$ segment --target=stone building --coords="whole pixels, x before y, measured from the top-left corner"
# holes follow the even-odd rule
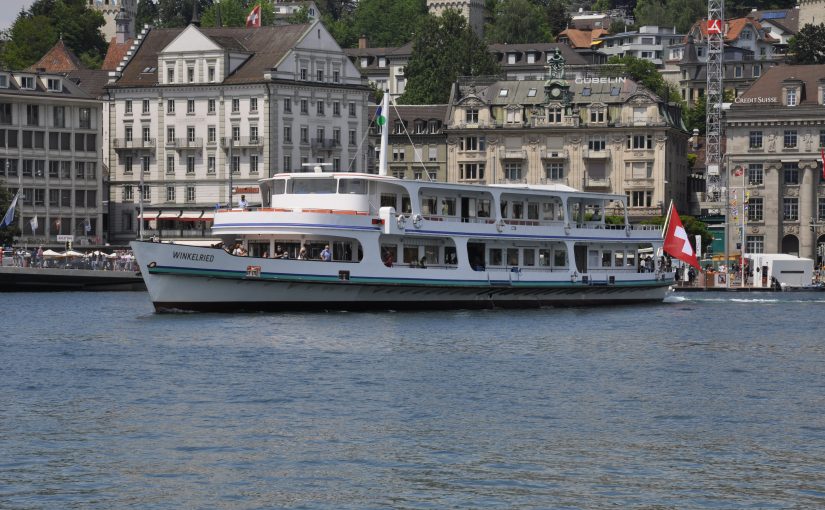
[[[728,251],[738,251],[736,243],[744,243],[746,253],[785,253],[817,259],[817,250],[825,250],[825,179],[822,174],[821,151],[825,144],[825,67],[817,65],[803,66],[782,65],[770,69],[746,92],[739,97],[726,114],[727,162],[725,166],[730,198],[728,221],[730,230]],[[746,214],[742,213],[741,205],[745,200],[748,206]],[[745,232],[744,240],[738,239],[743,223]]]
[[[439,16],[447,9],[457,10],[466,18],[469,25],[476,33],[479,37],[483,38],[484,34],[484,0],[426,0],[427,7],[430,13]]]
[[[446,121],[447,145],[447,180],[453,182],[511,184],[559,184],[587,191],[615,193],[627,195],[630,215],[635,220],[660,215],[670,199],[683,209],[687,203],[686,180],[688,175],[686,148],[688,135],[683,127],[678,107],[669,104],[630,79],[605,77],[564,79],[564,59],[558,54],[551,60],[549,80],[520,80],[472,79],[461,80],[453,86]]]
[[[388,151],[387,158],[389,175],[404,179],[445,181],[446,177],[446,136],[444,132],[444,120],[447,110],[447,105],[396,105],[392,104],[388,115],[390,130],[388,141]],[[380,129],[375,124],[370,127],[371,143],[373,147],[380,148]],[[378,155],[376,151],[373,172],[377,172]],[[373,118],[377,107],[372,107],[371,118]]]
[[[363,78],[320,22],[303,25],[285,25],[256,28],[210,28],[144,29],[109,79],[110,112],[107,146],[111,180],[112,210],[110,225],[113,237],[124,241],[135,237],[138,231],[138,207],[142,192],[145,228],[162,237],[206,237],[216,204],[227,204],[233,194],[245,194],[250,204],[261,202],[256,181],[282,171],[301,171],[305,165],[328,162],[334,171],[366,169],[366,151],[357,152],[358,142],[366,131],[367,108],[370,91]]]

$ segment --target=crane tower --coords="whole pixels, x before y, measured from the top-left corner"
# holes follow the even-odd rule
[[[723,137],[722,108],[724,90],[723,85],[723,59],[725,26],[724,15],[724,0],[708,0],[707,39],[708,46],[706,72],[706,145],[705,164],[706,172],[707,200],[719,206],[720,211],[723,215],[722,194],[723,187],[721,167],[722,159],[722,149],[721,145]]]

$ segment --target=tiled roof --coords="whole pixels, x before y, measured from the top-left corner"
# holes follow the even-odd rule
[[[488,48],[490,52],[500,53],[505,54],[513,52],[525,53],[531,51],[545,53],[551,53],[557,48],[565,59],[567,65],[586,65],[587,61],[572,49],[569,45],[561,43],[528,43],[526,44],[490,44]],[[507,62],[502,62],[502,65],[506,66]],[[544,64],[544,62],[537,62],[537,64]],[[526,64],[522,61],[517,64]]]
[[[247,52],[252,55],[224,80],[224,84],[254,83],[263,81],[263,74],[277,65],[280,61],[301,39],[311,25],[304,24],[268,26],[255,29],[248,29],[243,27],[203,28],[198,30],[226,50]],[[182,32],[184,28],[154,29],[149,31],[140,47],[123,71],[121,78],[115,83],[115,87],[127,87],[156,86],[158,82],[157,63],[158,54]]]
[[[609,34],[609,31],[601,28],[590,30],[584,30],[572,28],[569,28],[559,33],[559,38],[566,37],[570,42],[571,48],[590,48],[593,44],[595,40]]]
[[[460,85],[460,97],[474,95],[487,104],[500,106],[512,104],[525,105],[540,105],[545,103],[545,80],[507,80],[493,83],[485,87],[464,84]],[[572,103],[577,104],[603,103],[607,104],[624,103],[632,96],[641,93],[650,96],[655,102],[660,100],[657,96],[629,78],[619,83],[570,83],[570,90],[573,94]],[[507,89],[506,96],[500,92]]]
[[[66,47],[61,38],[39,61],[28,68],[27,70],[33,72],[37,70],[43,70],[49,73],[64,73],[80,69],[85,69],[85,67],[74,53]]]
[[[107,52],[102,65],[101,69],[109,71],[111,70],[115,70],[122,60],[133,43],[134,39],[130,39],[121,44],[116,43],[116,38],[113,37],[110,42]]]
[[[422,120],[427,121],[434,119],[444,122],[448,109],[448,104],[441,105],[391,105],[389,118],[392,120],[400,118],[412,127],[412,123],[416,120]],[[370,105],[370,119],[374,116],[376,110],[379,105]]]
[[[82,90],[91,96],[99,98],[105,94],[104,88],[108,81],[108,71],[104,70],[79,69],[68,73],[67,77]]]
[[[760,37],[762,30],[762,26],[757,20],[747,18],[736,18],[726,20],[725,37],[725,42],[730,42],[738,40],[743,29],[747,26],[751,26],[754,28],[756,37]],[[701,34],[701,40],[707,39],[707,20],[703,19],[694,23],[693,27],[689,30],[688,35],[694,34],[698,30]],[[768,34],[763,37],[767,42],[774,42],[777,40]]]
[[[814,106],[818,104],[817,91],[821,80],[825,81],[825,65],[779,65],[769,69],[746,91],[739,97],[746,98],[773,97],[782,98],[782,82],[788,80],[799,80],[804,82],[805,89],[800,98],[800,105],[809,105]],[[759,103],[757,107],[762,108],[774,106],[781,106],[781,102],[772,104]],[[754,107],[754,103],[734,103],[733,108],[749,106]]]

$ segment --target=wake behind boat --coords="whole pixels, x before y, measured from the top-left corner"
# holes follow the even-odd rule
[[[626,212],[622,225],[611,225],[605,222],[605,210],[625,210],[623,196],[579,192],[563,186],[483,186],[403,180],[387,176],[352,173],[283,173],[261,181],[263,208],[218,210],[212,232],[227,246],[242,245],[235,255],[223,249],[137,241],[131,244],[156,310],[229,311],[233,310],[474,308],[631,303],[663,300],[674,276],[664,270],[656,256],[663,244],[659,227],[628,225]]]

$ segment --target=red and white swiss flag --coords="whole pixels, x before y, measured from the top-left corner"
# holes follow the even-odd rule
[[[689,236],[684,228],[674,205],[671,202],[670,218],[666,226],[663,249],[673,257],[683,261],[700,270],[700,268],[696,254],[689,240]]]
[[[246,27],[248,28],[250,27],[257,28],[261,27],[261,4],[257,4],[251,11],[247,17],[246,22]]]

